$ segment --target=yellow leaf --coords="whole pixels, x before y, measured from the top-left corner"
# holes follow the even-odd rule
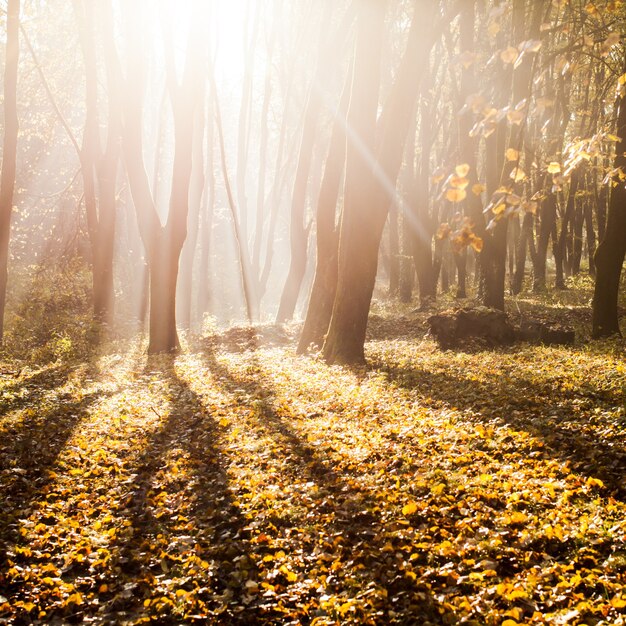
[[[508,148],[506,152],[506,159],[509,161],[516,161],[520,158],[519,157],[520,154],[518,150],[512,148]]]
[[[469,185],[469,180],[464,177],[452,176],[449,181],[450,186],[460,189],[464,189]]]
[[[523,524],[527,521],[527,517],[524,513],[520,512],[513,512],[506,518],[506,522],[508,525]]]
[[[507,113],[507,119],[511,124],[520,125],[524,119],[524,115],[522,111],[516,110],[512,110]]]
[[[438,228],[436,235],[437,239],[442,240],[448,238],[451,232],[451,227],[446,223],[442,223]]]
[[[352,605],[351,602],[345,602],[338,607],[338,611],[342,617],[343,616],[350,610],[350,609]]]
[[[501,27],[500,23],[494,20],[489,23],[488,27],[488,31],[489,35],[493,38],[494,37],[500,32],[501,28]]]
[[[483,239],[477,236],[473,236],[471,240],[471,244],[470,244],[474,250],[478,253],[482,252],[483,246]]]
[[[282,565],[279,569],[280,572],[284,574],[288,582],[294,582],[298,580],[298,576],[294,572],[290,571],[286,565]]]
[[[477,196],[481,195],[485,190],[486,188],[483,184],[477,183],[472,186],[472,192]]]
[[[624,599],[624,597],[615,596],[611,601],[610,603],[613,608],[621,609],[626,607],[626,599]]]
[[[523,169],[519,167],[515,167],[517,168],[514,168],[510,175],[510,178],[516,182],[520,182],[524,181],[527,177],[527,176]]]
[[[411,515],[417,511],[417,504],[414,502],[409,502],[409,503],[405,505],[402,509],[402,513],[406,516]]]
[[[503,213],[506,209],[506,204],[504,203],[499,203],[492,208],[492,213],[495,215],[499,215]]]
[[[510,617],[518,621],[523,618],[523,611],[522,609],[518,607],[514,607],[508,611],[503,614],[506,617]]]
[[[519,53],[518,48],[510,46],[501,52],[500,57],[503,63],[508,64],[512,63],[517,60]]]
[[[604,487],[604,484],[602,480],[595,478],[589,477],[586,481],[586,485],[591,487],[595,486],[600,487]]]
[[[66,605],[73,604],[78,605],[82,604],[83,601],[82,596],[79,592],[75,592],[75,593],[70,595],[67,599],[66,601]]]
[[[519,623],[516,621],[512,619],[508,619],[504,621],[501,626],[519,626]]]
[[[455,168],[456,175],[461,178],[465,178],[468,174],[471,168],[470,168],[469,164],[465,163],[458,165]]]
[[[561,167],[559,163],[557,162],[550,162],[547,169],[548,173],[552,174],[556,174],[561,172]]]
[[[448,201],[455,203],[461,202],[466,198],[467,194],[464,189],[450,189],[446,192],[445,196]]]

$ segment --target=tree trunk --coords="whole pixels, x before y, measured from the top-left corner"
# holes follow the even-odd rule
[[[614,185],[611,189],[605,234],[595,254],[596,278],[593,301],[592,336],[598,338],[621,334],[620,330],[617,304],[621,273],[626,253],[626,188],[618,176],[615,176]],[[626,95],[622,92],[618,100],[617,125],[617,135],[620,139],[616,146],[616,155],[613,167],[626,171]]]
[[[317,209],[316,265],[314,278],[305,320],[297,349],[298,354],[304,354],[311,345],[321,349],[330,322],[337,285],[338,244],[339,236],[335,216],[346,152],[346,135],[342,120],[345,116],[349,105],[352,71],[350,70],[346,78],[338,113],[334,121],[328,155],[321,185]]]
[[[360,0],[351,99],[347,118],[349,127],[359,140],[359,145],[350,140],[347,145],[345,184],[338,262],[338,282],[329,329],[323,348],[324,357],[328,363],[364,363],[364,344],[368,313],[377,270],[378,252],[386,211],[373,204],[371,196],[371,165],[367,156],[375,154],[376,118],[379,96],[382,42],[386,1]]]
[[[335,54],[340,41],[344,38],[353,14],[348,10],[337,32],[331,37],[326,37],[326,41],[320,41],[316,72],[309,93],[304,116],[302,135],[293,189],[290,216],[290,263],[276,318],[276,323],[284,323],[293,317],[300,293],[307,266],[309,229],[305,224],[307,191],[314,151],[318,121],[323,101],[321,88],[327,75],[331,56]],[[326,5],[326,14],[323,19],[323,23],[328,23],[330,3]]]
[[[539,236],[538,236],[536,253],[533,257],[533,293],[542,293],[546,288],[546,276],[547,256],[550,238],[556,218],[556,210],[557,206],[555,193],[550,192],[541,204],[540,215]]]
[[[578,190],[579,180],[579,173],[576,169],[572,174],[569,192],[565,212],[562,219],[561,231],[557,243],[555,247],[556,251],[555,258],[556,271],[555,286],[558,289],[565,289],[565,275],[564,268],[567,251],[567,240],[575,212],[576,194]]]
[[[113,27],[110,3],[100,3],[101,13],[96,16],[93,3],[74,0],[75,11],[79,25],[81,45],[85,67],[86,112],[82,147],[80,156],[88,231],[92,255],[93,303],[95,320],[110,324],[113,320],[114,308],[114,275],[113,264],[116,216],[116,184],[120,145],[121,105],[118,86],[116,82],[112,65]],[[98,86],[95,24],[102,24],[108,93],[107,141],[103,151],[100,144],[100,125],[98,117]]]
[[[4,321],[8,275],[8,258],[10,235],[10,230],[16,174],[17,144],[18,134],[17,97],[17,82],[19,51],[19,34],[20,0],[8,0],[7,11],[6,52],[4,79],[4,132],[2,162],[0,177],[0,345],[3,339]]]
[[[180,325],[186,330],[192,330],[193,277],[194,273],[194,264],[199,236],[200,217],[205,179],[204,155],[203,148],[205,124],[204,120],[205,114],[202,96],[200,97],[196,117],[197,123],[193,139],[193,154],[189,198],[188,234],[182,249],[180,263],[180,275],[177,298],[178,302],[178,317]]]
[[[415,74],[415,67],[425,68],[432,43],[428,36],[435,10],[434,2],[415,12],[410,29],[407,47],[390,93],[381,114],[380,129],[380,141],[377,160],[382,172],[372,171],[368,150],[373,154],[380,75],[380,62],[385,3],[381,0],[362,0],[357,38],[352,99],[348,116],[348,124],[362,143],[358,146],[351,142],[348,146],[346,165],[346,178],[339,250],[338,286],[329,331],[322,351],[328,363],[364,363],[364,346],[368,314],[376,278],[380,242],[390,203],[395,201],[395,186],[401,165],[406,137],[410,129],[421,76]]]
[[[167,238],[166,232],[162,231],[158,240],[153,247],[155,253],[149,258],[150,276],[149,290],[150,294],[149,335],[149,341],[148,354],[156,354],[177,351],[180,347],[176,324],[176,293],[180,252]]]
[[[523,217],[520,235],[517,248],[515,262],[515,269],[512,281],[511,291],[514,295],[518,295],[522,290],[524,280],[527,254],[527,248],[533,235],[534,215],[530,212],[526,212]]]
[[[149,353],[172,352],[180,347],[176,327],[176,287],[180,254],[187,235],[187,223],[189,207],[189,192],[192,164],[192,143],[198,79],[197,67],[200,45],[200,20],[193,14],[182,78],[179,83],[175,74],[174,54],[171,39],[167,40],[165,51],[167,82],[173,112],[174,130],[174,157],[172,171],[172,182],[167,222],[162,226],[156,209],[155,200],[151,192],[143,158],[142,117],[145,71],[141,51],[140,29],[144,22],[136,4],[130,3],[123,8],[128,12],[129,69],[127,76],[123,142],[125,163],[141,236],[148,259],[150,275],[150,330]],[[116,72],[121,85],[121,69],[117,63]]]

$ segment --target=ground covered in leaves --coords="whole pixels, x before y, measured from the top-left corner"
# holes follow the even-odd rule
[[[21,367],[6,362],[0,371],[0,624],[116,623],[323,624],[465,624],[504,626],[519,624],[626,624],[626,429],[623,342],[579,343],[573,348],[518,345],[503,350],[443,351],[419,330],[419,324],[379,323],[367,346],[369,367],[357,370],[328,366],[316,357],[295,357],[292,336],[279,330],[235,331],[203,340],[175,358],[147,359],[140,345],[76,366]]]

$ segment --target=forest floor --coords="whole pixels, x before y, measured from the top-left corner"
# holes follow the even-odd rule
[[[37,367],[4,362],[0,369],[0,624],[181,624],[466,624],[504,626],[519,624],[626,624],[626,372],[623,341],[589,342],[584,336],[572,347],[520,344],[497,350],[442,351],[425,333],[422,313],[372,317],[367,369],[329,367],[316,357],[295,357],[293,332],[273,328],[232,330],[191,343],[178,357],[147,358],[142,342],[96,356],[88,362]],[[588,307],[561,309],[583,329],[588,322]]]

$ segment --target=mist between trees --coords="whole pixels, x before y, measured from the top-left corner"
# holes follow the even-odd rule
[[[587,272],[594,278],[593,336],[619,334],[618,290],[626,246],[626,105],[626,55],[622,39],[626,16],[623,2],[549,1],[304,1],[47,1],[9,0],[2,5],[3,93],[3,143],[0,200],[0,315],[14,344],[19,341],[29,315],[51,320],[58,310],[78,311],[88,300],[93,320],[110,328],[133,319],[148,324],[150,353],[177,350],[179,328],[198,331],[207,323],[304,321],[298,351],[320,349],[328,363],[362,363],[371,299],[389,297],[428,308],[440,292],[454,291],[459,299],[470,297],[493,309],[505,309],[505,294],[564,288],[568,277]]]

